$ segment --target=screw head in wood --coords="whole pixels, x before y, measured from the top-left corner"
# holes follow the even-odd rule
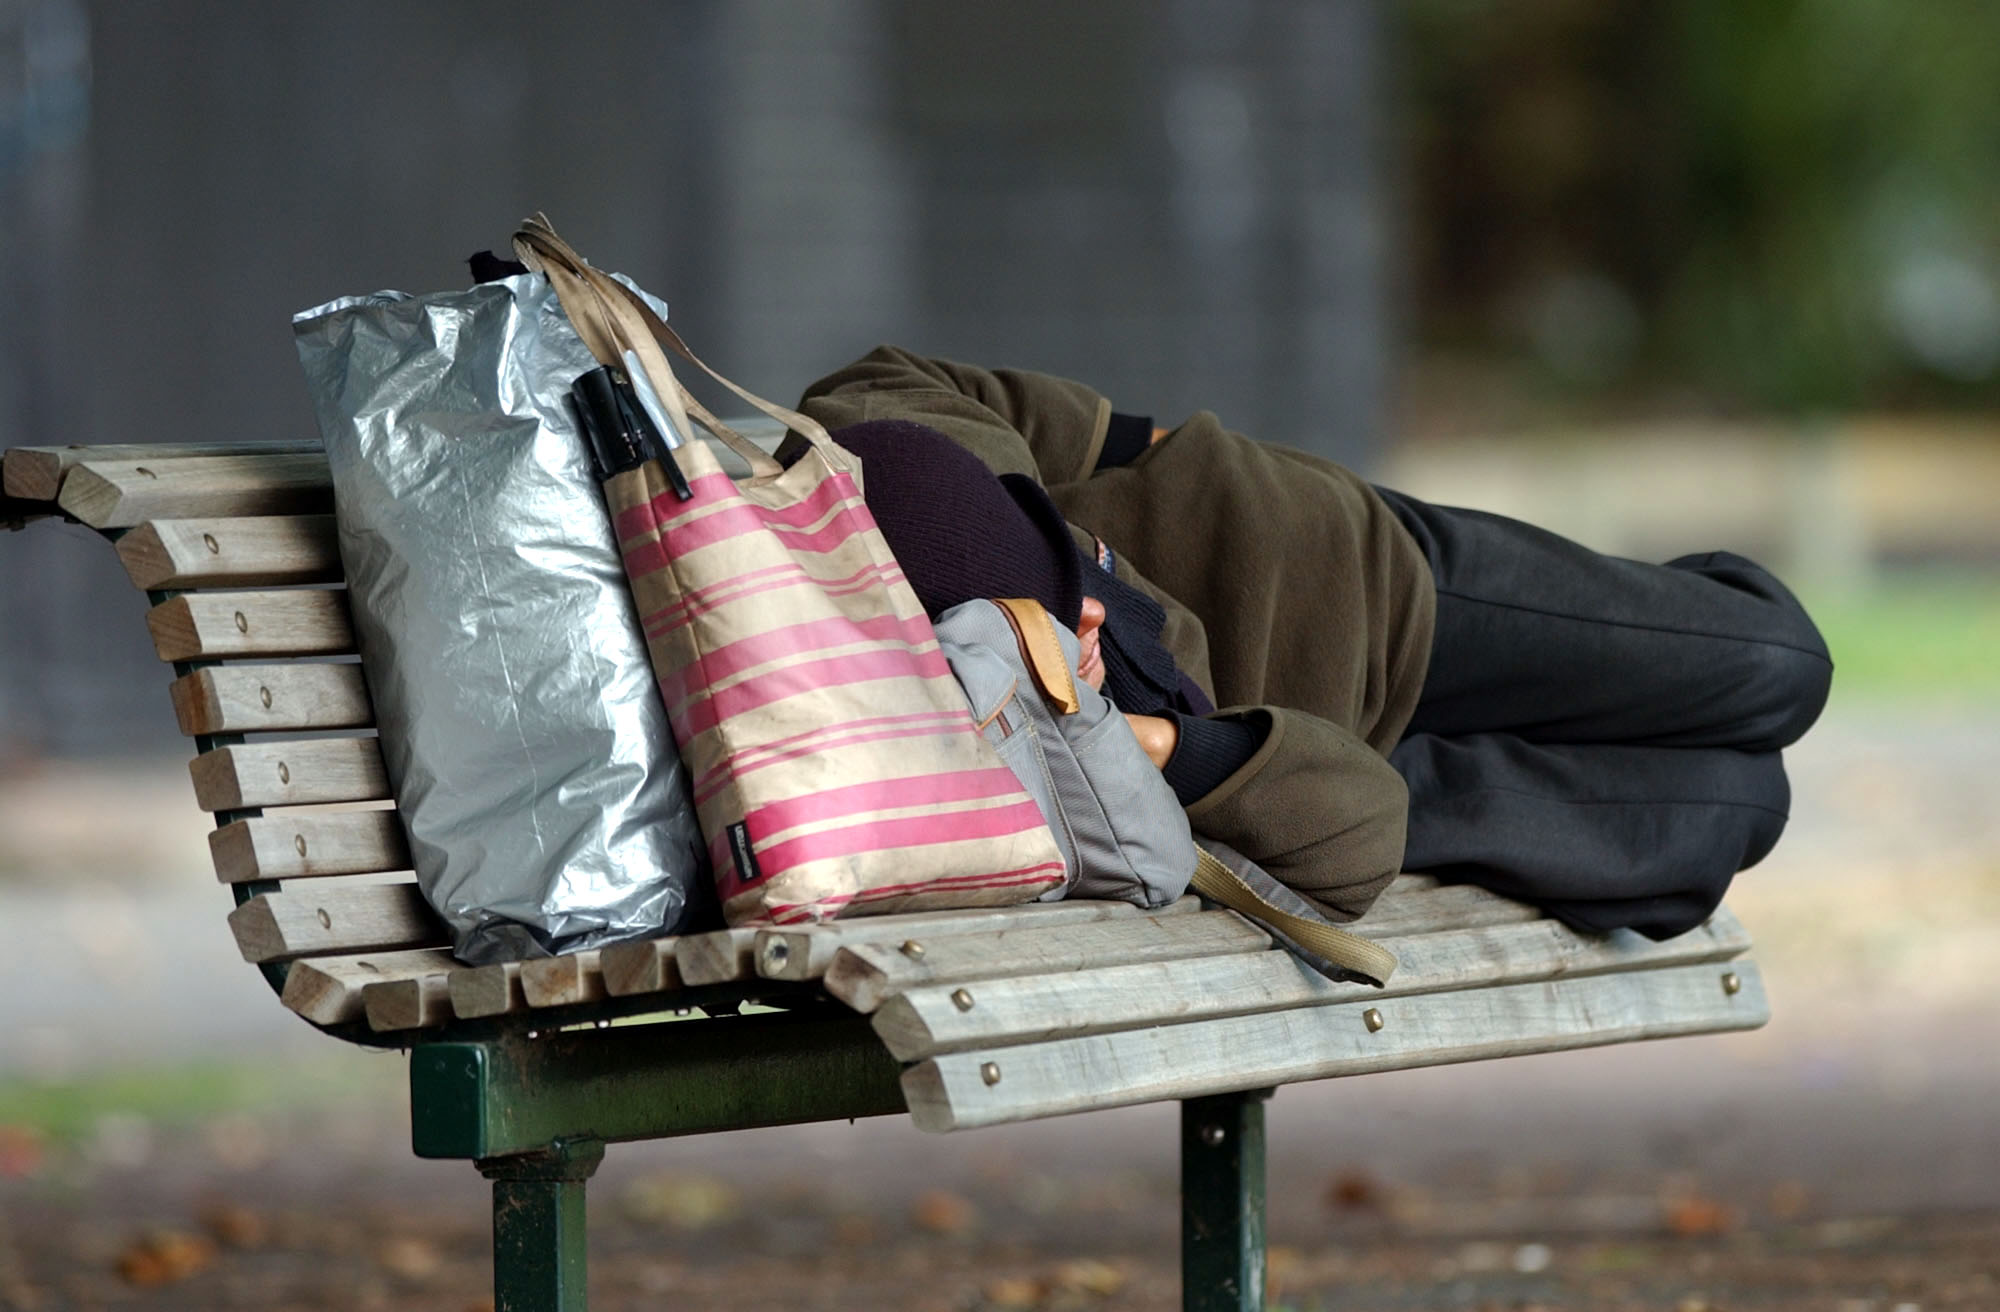
[[[247,633],[249,627],[249,623],[246,614],[241,611],[234,612],[234,624],[240,633]]]
[[[203,533],[203,541],[208,551],[212,554],[220,554],[220,549],[219,542],[212,533]]]
[[[278,774],[282,784],[289,784],[290,780],[290,774],[288,764],[283,762],[279,762],[278,767]]]
[[[963,1012],[969,1012],[975,1006],[973,997],[966,988],[960,988],[953,991],[951,995],[951,1000],[957,1009]]]
[[[273,706],[273,695],[268,686],[261,686],[259,690],[259,695],[261,703],[264,708],[269,709]]]
[[[1723,990],[1726,995],[1734,996],[1741,991],[1742,983],[1740,976],[1734,971],[1724,973],[1721,977],[1721,983]]]
[[[914,960],[920,960],[924,957],[926,949],[920,942],[912,939],[904,941],[900,946],[900,951],[908,958]]]
[[[1382,1030],[1387,1022],[1380,1011],[1374,1008],[1368,1008],[1363,1014],[1364,1024],[1369,1032],[1373,1033]]]
[[[1200,1131],[1200,1139],[1203,1144],[1210,1147],[1220,1147],[1226,1139],[1226,1132],[1222,1126],[1215,1124],[1205,1124]]]
[[[780,968],[786,964],[789,958],[789,946],[783,939],[774,939],[766,943],[763,954],[765,965],[772,969]]]
[[[1001,1078],[1001,1070],[997,1063],[989,1061],[982,1064],[980,1068],[981,1077],[988,1086],[997,1085]]]
[[[295,834],[294,843],[295,849],[300,857],[304,857],[307,855],[308,847],[307,841],[302,833]]]
[[[331,918],[329,912],[323,908],[317,909],[317,918],[324,929],[331,929]]]

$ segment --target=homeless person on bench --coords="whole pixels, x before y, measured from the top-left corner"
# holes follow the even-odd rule
[[[1653,565],[1601,555],[1524,522],[1426,503],[1370,484],[1331,461],[1242,437],[1204,411],[1168,432],[1073,381],[1030,372],[976,368],[885,347],[810,387],[801,406],[862,459],[866,501],[930,615],[973,597],[1033,596],[1082,637],[1083,673],[1110,695],[1177,793],[1195,830],[1236,848],[1339,921],[1358,917],[1401,869],[1482,885],[1593,933],[1624,927],[1661,939],[1698,927],[1718,905],[1733,875],[1769,853],[1786,823],[1790,792],[1779,754],[1814,722],[1830,690],[1831,660],[1816,628],[1789,590],[1750,560],[1719,551]]]

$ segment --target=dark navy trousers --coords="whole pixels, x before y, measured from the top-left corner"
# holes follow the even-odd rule
[[[1390,760],[1408,783],[1410,799],[1405,868],[1478,884],[1537,905],[1580,930],[1631,928],[1660,939],[1694,928],[1715,909],[1734,874],[1766,856],[1784,829],[1791,795],[1779,752],[1813,724],[1827,698],[1833,668],[1825,644],[1797,599],[1761,566],[1728,552],[1694,555],[1655,565],[1603,555],[1525,523],[1481,512],[1441,507],[1381,490],[1429,559],[1438,590],[1435,636],[1419,707]]]

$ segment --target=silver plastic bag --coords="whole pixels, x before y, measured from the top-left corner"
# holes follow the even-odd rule
[[[332,470],[342,562],[385,757],[423,893],[453,928],[457,956],[473,964],[575,950],[681,928],[709,887],[705,850],[600,492],[566,396],[573,379],[596,366],[542,277],[517,276],[460,291],[413,297],[395,291],[340,299],[294,316],[295,336]]]

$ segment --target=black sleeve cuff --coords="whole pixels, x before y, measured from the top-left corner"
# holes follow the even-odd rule
[[[1153,426],[1151,417],[1121,414],[1113,411],[1109,418],[1104,441],[1094,471],[1119,467],[1129,464],[1151,445]]]
[[[1197,718],[1168,711],[1179,727],[1177,747],[1164,768],[1164,776],[1183,806],[1189,806],[1206,796],[1244,766],[1262,747],[1267,733],[1263,720]]]

